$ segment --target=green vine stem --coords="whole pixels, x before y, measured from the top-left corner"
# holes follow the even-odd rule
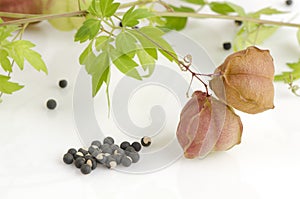
[[[282,26],[293,27],[300,28],[300,24],[295,23],[283,22],[268,20],[252,18],[248,17],[236,16],[227,15],[209,14],[200,13],[180,12],[154,12],[155,16],[164,17],[180,17],[203,18],[220,19],[229,20],[233,20],[246,21],[260,24],[264,24]],[[76,12],[71,12],[55,14],[43,15],[37,15],[19,14],[3,12],[0,12],[0,17],[12,17],[17,18],[22,16],[22,17],[26,19],[21,19],[4,22],[5,23],[0,24],[0,26],[12,25],[37,22],[51,19],[67,17],[76,17],[85,16],[87,13],[87,11],[74,11]],[[123,13],[116,13],[119,15],[125,14]],[[135,6],[136,4],[131,3]],[[121,7],[125,7],[125,4],[124,6]],[[150,1],[153,2],[155,1]]]

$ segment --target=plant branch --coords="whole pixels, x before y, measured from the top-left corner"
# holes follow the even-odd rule
[[[182,17],[201,18],[221,19],[228,20],[233,20],[246,21],[261,24],[265,24],[281,26],[295,27],[300,28],[300,24],[285,22],[274,21],[270,20],[266,20],[254,18],[238,16],[224,15],[198,13],[182,12],[155,12],[153,13],[157,16],[164,17]]]
[[[45,20],[68,17],[85,16],[87,13],[87,11],[74,11],[76,12],[71,12],[55,14],[39,15],[29,18],[22,19],[9,21],[5,22],[0,24],[0,28],[2,26],[10,25],[14,25],[30,23],[37,22]]]

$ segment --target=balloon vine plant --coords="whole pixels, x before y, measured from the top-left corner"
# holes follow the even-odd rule
[[[35,0],[15,2],[16,1],[0,0],[0,64],[4,72],[0,76],[0,101],[3,94],[11,94],[23,88],[23,86],[9,80],[15,64],[22,70],[25,64],[25,60],[34,68],[47,74],[47,67],[40,54],[34,50],[35,43],[22,39],[23,33],[31,23],[47,20],[57,29],[66,31],[76,29],[74,41],[88,44],[78,59],[92,78],[92,95],[95,96],[102,87],[106,86],[107,96],[109,96],[109,87],[111,72],[111,67],[115,66],[119,71],[130,77],[141,80],[150,76],[153,72],[157,61],[160,54],[171,62],[177,63],[181,70],[189,72],[192,78],[200,81],[205,86],[205,91],[196,91],[182,111],[177,133],[178,138],[187,158],[202,157],[214,150],[226,150],[239,143],[242,132],[242,125],[239,116],[235,114],[233,108],[248,113],[254,114],[273,108],[274,89],[273,81],[282,81],[288,84],[293,93],[298,94],[299,86],[294,84],[295,80],[300,79],[300,61],[287,64],[290,70],[274,76],[274,67],[272,58],[267,50],[261,50],[253,46],[261,44],[283,26],[298,28],[297,37],[300,44],[300,24],[260,19],[264,15],[273,15],[284,14],[285,12],[269,7],[263,8],[255,12],[247,13],[242,6],[228,2],[210,2],[203,0],[182,0],[183,5],[179,7],[162,0],[138,0],[122,4],[113,0],[68,0],[64,1],[46,0]],[[223,64],[218,67],[212,74],[200,74],[193,71],[190,67],[192,59],[189,55],[181,60],[171,46],[163,37],[169,29],[179,31],[185,28],[188,18],[210,18],[230,20],[235,20],[239,26],[239,31],[234,35],[233,47],[236,52],[226,58]],[[208,85],[202,80],[202,76],[210,76],[211,80]],[[214,14],[209,14],[201,12],[204,7],[208,7]],[[209,87],[216,95],[218,99],[210,96]],[[137,70],[140,66],[147,74],[143,75]],[[221,119],[221,109],[226,116]]]

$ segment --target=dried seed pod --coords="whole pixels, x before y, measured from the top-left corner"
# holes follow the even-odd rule
[[[243,127],[239,116],[235,114],[233,109],[211,96],[207,96],[207,94],[200,91],[194,92],[192,98],[187,103],[181,112],[180,119],[177,130],[177,138],[184,151],[185,158],[205,157],[209,153],[213,151],[221,151],[229,149],[235,145],[240,143]]]
[[[253,114],[262,112],[274,108],[274,88],[273,84],[274,74],[274,68],[273,59],[268,50],[261,50],[258,48],[253,46],[243,50],[232,54],[225,59],[224,63],[215,70],[215,74],[221,74],[215,76],[210,82],[210,86],[218,98],[230,106],[244,112]]]

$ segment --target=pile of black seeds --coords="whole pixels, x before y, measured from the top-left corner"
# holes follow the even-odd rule
[[[74,163],[75,167],[79,169],[82,174],[89,174],[92,170],[96,169],[98,165],[102,165],[102,166],[107,168],[112,169],[120,165],[127,167],[131,166],[132,163],[136,163],[140,160],[140,156],[138,152],[143,148],[139,142],[133,142],[131,145],[129,142],[125,141],[120,144],[120,146],[114,143],[114,139],[111,137],[107,137],[102,141],[96,140],[92,142],[88,149],[80,148],[77,150],[73,148],[69,149],[65,155],[63,156],[63,160],[65,164],[70,164]],[[148,146],[151,144],[151,139],[148,137],[143,137],[141,140],[143,146]],[[147,144],[145,145],[145,141]]]

